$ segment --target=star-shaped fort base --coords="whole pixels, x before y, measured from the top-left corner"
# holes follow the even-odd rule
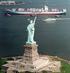
[[[27,72],[25,71],[33,72],[37,72],[35,73],[40,72],[41,73],[43,71],[47,71],[56,72],[60,72],[61,62],[59,61],[50,61],[50,60],[47,55],[39,55],[37,49],[38,45],[36,43],[32,44],[28,44],[24,45],[25,50],[24,53],[24,54],[21,59],[16,60],[12,61],[8,61],[8,63],[2,66],[5,68],[3,68],[4,72],[11,73],[16,73],[14,72],[20,73]]]

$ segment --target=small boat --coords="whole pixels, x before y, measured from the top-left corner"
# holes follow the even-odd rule
[[[59,10],[57,9],[51,9],[51,11],[48,7],[48,6],[45,5],[44,8],[17,8],[7,9],[5,10],[5,14],[16,15],[27,15],[25,16],[30,15],[30,16],[41,15],[51,15],[55,16],[60,15],[65,15],[66,13],[66,9]]]
[[[43,21],[56,21],[56,18],[48,18]]]
[[[21,1],[0,1],[0,5],[16,5],[25,4],[25,2]]]

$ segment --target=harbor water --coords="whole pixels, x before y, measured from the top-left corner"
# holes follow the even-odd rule
[[[37,44],[39,45],[38,48],[39,53],[41,53],[51,55],[58,56],[63,58],[68,59],[70,60],[70,0],[24,0],[24,2],[31,2],[28,4],[22,5],[6,6],[0,6],[0,57],[10,56],[14,56],[23,55],[24,48],[22,47],[26,44],[27,38],[27,30],[26,30],[28,23],[29,25],[29,20],[27,19],[32,19],[35,17],[23,16],[13,16],[7,17],[9,16],[4,16],[3,11],[6,8],[22,8],[20,7],[28,8],[32,7],[33,9],[33,7],[38,8],[42,8],[45,4],[48,5],[49,9],[52,8],[56,8],[62,10],[60,9],[66,8],[67,10],[67,12],[65,16],[60,16],[62,17],[57,18],[55,22],[54,21],[46,22],[42,20],[49,18],[47,17],[49,16],[38,16],[36,21],[35,28],[35,36],[34,38]],[[19,1],[21,0],[17,0],[15,1]]]

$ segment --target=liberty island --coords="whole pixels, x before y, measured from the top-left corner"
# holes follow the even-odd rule
[[[38,50],[38,45],[37,45],[35,40],[34,42],[34,37],[35,27],[34,27],[37,17],[35,17],[34,20],[30,20],[30,24],[27,26],[28,36],[26,43],[24,46],[24,54],[21,59],[18,59],[7,61],[7,64],[4,64],[3,67],[3,72],[6,73],[25,73],[29,72],[40,73],[43,71],[59,72],[60,72],[61,64],[61,62],[59,61],[51,61],[47,55],[39,55]]]

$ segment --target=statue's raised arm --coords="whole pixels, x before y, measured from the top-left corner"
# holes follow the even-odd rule
[[[37,17],[38,16],[35,16],[33,24],[34,23],[35,24]]]

